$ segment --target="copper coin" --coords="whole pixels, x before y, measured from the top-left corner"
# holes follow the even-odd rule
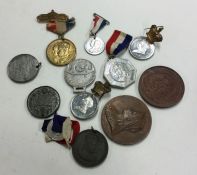
[[[156,107],[163,108],[171,107],[175,105],[182,99],[184,92],[185,88],[184,83],[182,79],[179,74],[170,68],[162,66],[156,66],[148,69],[141,75],[139,82],[139,92],[142,97],[145,101],[151,105]]]
[[[102,113],[101,121],[102,127],[106,135],[113,141],[119,144],[128,145],[137,143],[143,140],[148,134],[151,128],[152,121],[151,116],[151,114],[148,108],[142,101],[135,97],[126,95],[122,95],[124,96],[119,96],[112,99],[104,106]]]

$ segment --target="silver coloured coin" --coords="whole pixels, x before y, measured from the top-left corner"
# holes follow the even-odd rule
[[[25,83],[30,81],[34,79],[37,75],[38,74],[41,63],[39,63],[37,59],[31,55],[27,54],[20,54],[22,55],[15,56],[9,63],[7,69],[7,71],[9,78],[15,82],[20,83]]]
[[[75,117],[79,119],[84,120],[94,117],[96,115],[98,108],[98,101],[95,96],[90,93],[84,92],[77,95],[72,99],[71,104],[71,111]]]
[[[64,140],[63,134],[61,133],[54,132],[52,129],[53,124],[53,120],[51,120],[48,125],[47,128],[47,130],[45,134],[52,140],[55,141],[60,141]]]
[[[133,66],[129,60],[119,58],[115,58],[108,61],[105,66],[104,72],[104,76],[106,79],[110,84],[112,86],[120,88],[125,88],[129,86],[130,85],[135,82],[136,76],[136,70],[134,66]]]
[[[104,51],[105,47],[105,43],[98,37],[94,38],[95,37],[92,37],[88,39],[85,44],[85,48],[86,52],[92,55],[96,55],[100,54]]]
[[[155,47],[154,44],[150,44],[146,39],[146,37],[140,36],[142,37],[137,37],[133,40],[132,41],[129,46],[129,51],[131,55],[135,58],[139,60],[144,60],[148,59],[152,57],[155,51]]]
[[[94,65],[89,61],[85,59],[76,59],[76,60],[72,62],[65,67],[64,77],[66,82],[71,86],[74,88],[74,92],[81,92],[85,91],[86,87],[92,83],[95,80],[96,76],[96,70]]]
[[[33,90],[29,95],[27,101],[27,106],[29,111],[34,117],[39,118],[47,118],[49,117],[57,111],[60,105],[60,97],[57,91],[51,87],[47,86],[42,86]]]

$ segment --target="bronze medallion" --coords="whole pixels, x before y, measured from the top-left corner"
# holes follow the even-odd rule
[[[70,40],[66,39],[58,39],[54,41],[53,41],[48,45],[47,50],[47,57],[50,62],[55,65],[59,65],[60,66],[68,64],[75,59],[76,55],[76,48],[75,46]]]
[[[142,97],[145,101],[151,105],[156,107],[163,108],[171,107],[177,104],[182,98],[183,97],[185,88],[184,83],[182,79],[179,74],[170,68],[162,66],[156,66],[148,69],[141,75],[139,82],[139,92]]]
[[[151,116],[151,114],[148,108],[142,101],[135,97],[126,95],[122,95],[124,96],[119,96],[112,99],[104,106],[102,113],[101,121],[102,127],[106,135],[113,141],[119,144],[128,145],[135,144],[143,140],[148,134],[151,128],[152,121]]]

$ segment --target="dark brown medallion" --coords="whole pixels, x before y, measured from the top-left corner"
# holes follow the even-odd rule
[[[151,128],[152,121],[150,112],[146,105],[140,100],[137,98],[132,96],[122,95],[124,96],[119,96],[112,99],[104,106],[102,113],[101,121],[102,127],[106,135],[113,141],[119,144],[128,145],[137,143],[143,140],[148,134]]]
[[[151,105],[156,107],[163,108],[171,107],[175,105],[182,99],[184,92],[185,88],[184,83],[182,79],[179,74],[170,68],[162,66],[156,66],[148,69],[141,75],[139,82],[139,92],[142,97],[145,101]]]

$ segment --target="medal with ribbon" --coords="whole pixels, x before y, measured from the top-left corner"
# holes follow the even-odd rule
[[[95,13],[92,15],[94,16],[91,30],[90,31],[90,37],[85,44],[85,49],[87,52],[88,53],[92,55],[96,55],[100,54],[104,51],[105,47],[105,42],[104,44],[103,40],[98,37],[97,38],[97,33],[105,27],[105,26],[111,24],[106,19],[99,15]]]
[[[50,13],[46,14],[42,14],[37,17],[37,21],[40,23],[47,23],[46,27],[48,31],[49,31],[58,35],[58,39],[51,42],[48,46],[46,51],[48,60],[53,64],[55,65],[62,66],[68,64],[75,59],[76,55],[76,48],[73,42],[69,40],[64,38],[65,33],[71,30],[75,25],[75,18],[70,18],[65,14],[59,14],[55,12],[52,10]]]
[[[121,55],[126,51],[132,39],[132,36],[121,31],[115,30],[114,32],[108,41],[106,45],[106,52],[108,56],[109,60],[105,65],[104,74],[105,79],[106,79],[111,86],[121,88],[125,88],[135,82],[136,74],[136,70],[135,68],[129,60],[120,58],[118,57]]]
[[[146,38],[145,36],[141,36],[137,37],[131,42],[129,47],[129,51],[132,56],[133,57],[139,60],[146,60],[150,58],[154,55],[155,49],[155,42],[161,42],[163,39],[162,35],[159,33],[163,30],[163,26],[159,26],[153,25],[149,28],[149,30],[146,34]]]

